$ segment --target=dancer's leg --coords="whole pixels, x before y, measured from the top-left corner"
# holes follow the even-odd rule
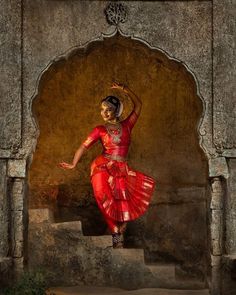
[[[99,207],[110,230],[111,230],[112,236],[113,248],[123,248],[123,244],[121,235],[119,232],[119,222],[115,220],[110,218],[106,213],[104,209],[101,204],[102,203],[103,203],[104,196],[109,195],[110,193],[110,187],[108,181],[109,176],[107,172],[96,173],[92,178],[92,184],[94,192],[95,197],[97,201]]]
[[[119,231],[118,222],[112,219],[105,215],[104,214],[104,218],[112,234],[113,233],[118,233]]]
[[[127,222],[123,222],[119,227],[119,231],[122,235],[125,231],[127,226]]]

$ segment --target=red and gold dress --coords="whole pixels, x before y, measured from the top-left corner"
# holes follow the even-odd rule
[[[126,158],[130,143],[131,132],[136,122],[138,117],[134,110],[128,117],[120,123],[119,137],[114,136],[108,126],[101,125],[94,128],[82,145],[87,148],[87,149],[97,141],[100,140],[103,147],[103,153],[94,159],[91,165],[91,180],[95,197],[98,205],[103,214],[110,229],[114,233],[117,229],[117,223],[133,220],[145,213],[149,204],[155,186],[155,182],[153,178],[130,168],[127,163]]]

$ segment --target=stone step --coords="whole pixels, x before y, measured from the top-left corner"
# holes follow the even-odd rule
[[[49,272],[55,272],[55,276],[52,280],[53,285],[64,284],[79,285],[82,281],[86,284],[102,285],[113,287],[121,287],[127,290],[146,288],[199,289],[204,287],[203,282],[188,280],[180,280],[176,274],[176,268],[175,264],[145,264],[144,253],[144,249],[132,248],[112,249],[112,235],[94,236],[83,236],[81,221],[60,222],[58,223],[52,222],[50,210],[46,209],[32,209],[31,214],[32,227],[29,232],[34,236],[33,242],[29,244],[37,260],[32,264],[45,266]],[[48,258],[44,259],[44,257],[48,257],[58,265],[58,269],[54,269],[52,264],[48,264]],[[44,217],[40,216],[42,211]]]
[[[206,284],[205,282],[198,279],[189,278],[179,279],[176,275],[176,269],[177,265],[173,263],[158,263],[156,264],[146,264],[146,265],[151,272],[154,278],[154,280],[150,280],[150,286],[156,286],[165,287],[179,289],[190,289],[194,290],[198,289],[202,289],[206,288]]]
[[[178,286],[178,288],[184,289],[201,290],[206,288],[207,287],[207,283],[203,281],[196,279],[186,279],[182,280],[176,280],[176,286]]]
[[[50,292],[56,295],[106,295],[104,294],[111,295],[210,295],[210,291],[206,289],[202,290],[178,290],[170,289],[150,288],[146,288],[134,290],[127,291],[119,288],[101,287],[97,287],[93,286],[94,287],[86,286],[74,286],[72,287],[59,287],[51,288],[49,289],[47,294],[49,295],[51,293]]]
[[[175,264],[166,263],[157,263],[155,264],[146,264],[147,267],[150,271],[152,275],[156,278],[160,280],[163,280],[175,282]]]
[[[143,249],[131,248],[118,248],[113,250],[111,253],[111,254],[113,261],[119,261],[119,263],[131,263],[136,262],[144,264],[144,251]]]
[[[61,230],[69,231],[73,231],[73,232],[75,231],[83,233],[82,232],[82,228],[81,221],[71,221],[69,222],[53,223],[51,224],[51,228],[54,230],[63,231]]]
[[[102,248],[107,249],[105,248],[112,247],[112,239],[111,235],[104,235],[102,236],[84,236],[84,240],[85,239],[87,243],[89,243],[95,247]]]

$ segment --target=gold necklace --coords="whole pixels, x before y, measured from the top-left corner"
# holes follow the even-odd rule
[[[121,139],[120,138],[122,134],[122,127],[120,123],[119,122],[115,124],[105,124],[106,129],[109,135],[111,136],[113,144],[114,143],[120,143]],[[110,128],[113,126],[117,126],[117,128]]]

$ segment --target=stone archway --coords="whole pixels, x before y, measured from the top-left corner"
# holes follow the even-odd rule
[[[99,151],[98,147],[90,151],[77,171],[72,173],[63,172],[55,167],[60,159],[70,160],[73,152],[93,126],[100,122],[98,107],[101,98],[110,93],[109,86],[113,78],[126,83],[142,98],[144,104],[143,111],[133,136],[129,159],[132,166],[156,177],[159,184],[149,211],[142,219],[131,224],[127,238],[127,247],[136,247],[145,246],[147,260],[154,262],[161,260],[181,262],[185,269],[192,272],[193,276],[202,276],[206,271],[207,259],[206,254],[207,250],[207,162],[203,151],[199,145],[199,124],[204,108],[198,95],[195,80],[183,64],[169,58],[159,50],[152,49],[142,42],[118,34],[104,40],[90,43],[83,49],[77,49],[70,54],[51,65],[41,78],[37,96],[34,101],[33,109],[38,122],[40,134],[29,173],[30,201],[30,208],[49,207],[54,210],[58,221],[75,219],[81,207],[90,208],[94,205],[89,181],[89,163]],[[127,115],[131,108],[130,102],[123,96]],[[101,234],[105,231],[104,227],[101,232],[97,231],[91,234]],[[204,229],[199,234],[199,227]],[[96,222],[100,220],[98,215]]]

